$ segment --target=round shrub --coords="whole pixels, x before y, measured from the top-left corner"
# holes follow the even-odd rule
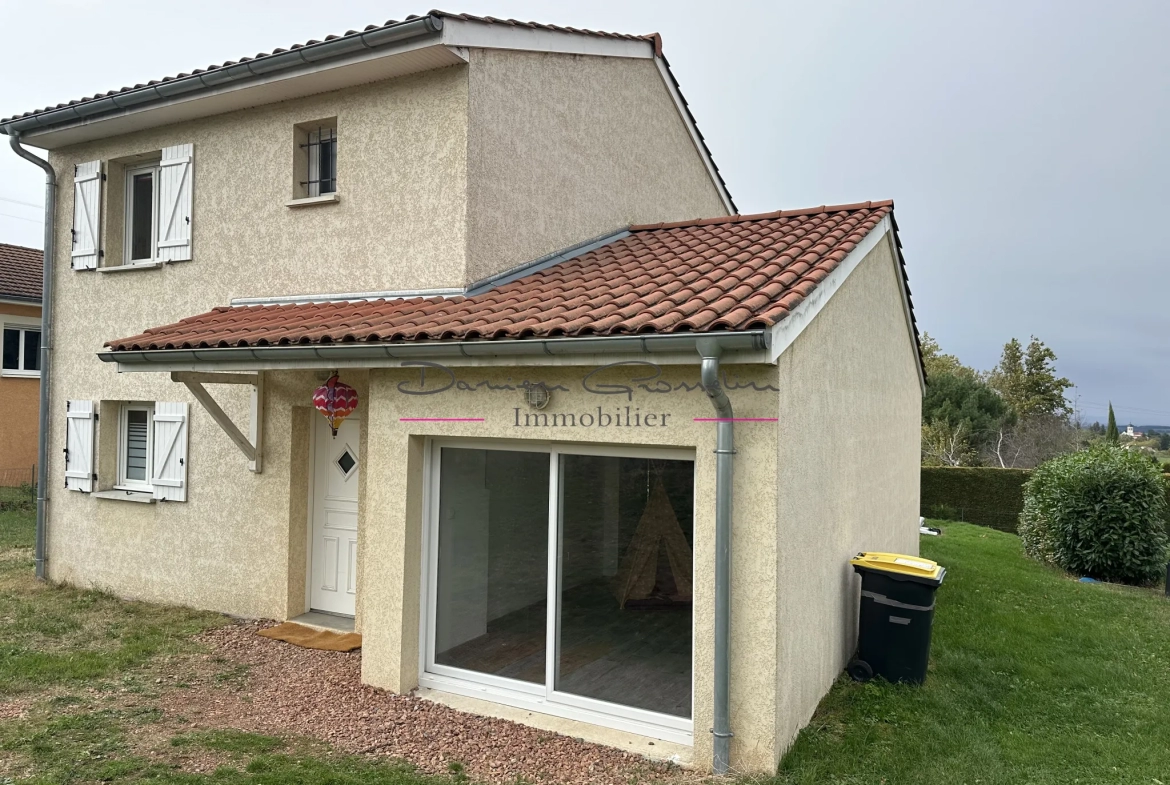
[[[1070,572],[1108,581],[1142,584],[1153,582],[1163,574],[1167,561],[1167,537],[1165,529],[1166,481],[1158,468],[1140,454],[1107,444],[1054,458],[1035,469],[1025,487],[1019,531],[1027,555],[1057,565]]]

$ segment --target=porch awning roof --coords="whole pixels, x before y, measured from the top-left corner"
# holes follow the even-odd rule
[[[894,208],[891,200],[663,224],[637,225],[603,240],[541,260],[467,289],[464,295],[224,307],[108,343],[102,359],[119,360],[121,353],[145,354],[180,349],[407,344],[590,338],[602,336],[654,336],[757,331],[771,327],[789,315]]]

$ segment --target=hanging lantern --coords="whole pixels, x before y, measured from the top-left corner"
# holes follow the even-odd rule
[[[329,423],[334,437],[336,437],[338,427],[344,419],[357,409],[358,403],[358,395],[354,388],[338,380],[338,376],[335,372],[323,386],[316,389],[313,398],[314,407],[323,414]]]

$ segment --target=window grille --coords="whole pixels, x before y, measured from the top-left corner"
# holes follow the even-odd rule
[[[310,197],[333,193],[337,191],[336,174],[337,137],[335,129],[320,127],[315,131],[310,132],[306,143],[299,146],[306,151],[308,179],[301,183]]]

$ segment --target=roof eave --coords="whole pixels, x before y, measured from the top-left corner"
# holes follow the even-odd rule
[[[491,340],[396,343],[360,343],[257,347],[225,347],[185,349],[123,350],[98,352],[99,360],[117,364],[119,372],[165,372],[195,370],[261,370],[409,367],[431,362],[453,365],[557,365],[590,363],[591,358],[616,358],[615,363],[649,356],[671,363],[700,361],[696,348],[700,340],[715,340],[728,354],[727,361],[767,363],[771,333],[767,329],[740,331]]]
[[[40,306],[42,303],[42,298],[39,296],[31,296],[0,292],[0,304],[4,304],[8,303],[12,304]]]
[[[95,100],[83,100],[22,116],[9,118],[0,123],[0,134],[22,134],[28,144],[48,149],[59,146],[53,136],[59,132],[170,105],[178,101],[185,101],[234,89],[267,83],[275,79],[304,75],[326,67],[346,64],[372,54],[383,56],[417,45],[419,41],[434,37],[436,46],[443,27],[443,18],[429,15],[288,50],[118,92],[112,92]],[[70,138],[65,143],[77,141]]]

